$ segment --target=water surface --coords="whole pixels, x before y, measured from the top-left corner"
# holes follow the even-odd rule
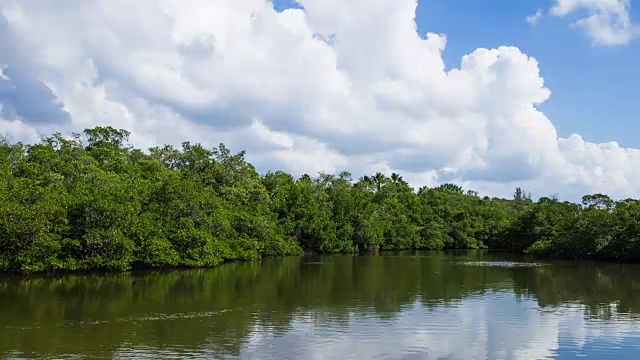
[[[260,262],[227,264],[214,269],[126,274],[102,274],[23,279],[0,278],[0,358],[125,358],[366,359],[570,359],[578,358],[637,359],[640,353],[640,266],[567,262],[535,262],[521,258],[483,252],[411,252],[368,256],[342,255],[306,258],[266,259]]]

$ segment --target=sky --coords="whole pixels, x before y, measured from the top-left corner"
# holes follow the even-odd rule
[[[640,197],[640,106],[639,97],[640,13],[634,0],[523,0],[519,1],[407,0],[235,0],[60,0],[56,1],[0,0],[0,134],[16,141],[33,142],[56,131],[68,134],[92,127],[108,125],[132,131],[131,143],[142,148],[166,143],[177,145],[186,140],[213,147],[222,141],[236,151],[245,150],[259,171],[283,170],[298,174],[349,170],[356,177],[374,172],[399,173],[415,187],[453,182],[491,196],[510,196],[517,185],[531,191],[534,197],[555,195],[572,201],[587,193],[607,193],[615,198]]]

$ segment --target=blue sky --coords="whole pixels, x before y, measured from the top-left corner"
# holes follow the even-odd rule
[[[444,57],[448,67],[459,67],[461,57],[480,47],[494,48],[504,45],[518,46],[524,53],[537,59],[546,85],[552,92],[551,98],[540,107],[556,126],[560,136],[565,137],[575,133],[579,134],[587,140],[599,143],[614,141],[625,147],[640,147],[640,137],[636,135],[640,130],[640,40],[621,46],[593,46],[580,29],[568,26],[575,16],[566,18],[544,17],[534,27],[525,20],[539,9],[550,9],[554,2],[550,0],[482,0],[419,0],[416,22],[420,33],[433,32],[446,34],[448,39]],[[294,0],[274,0],[277,10],[298,6]],[[631,19],[640,20],[640,9],[631,6]]]

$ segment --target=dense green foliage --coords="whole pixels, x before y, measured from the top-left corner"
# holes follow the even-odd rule
[[[293,177],[283,172],[260,174],[246,161],[244,152],[234,154],[222,144],[212,150],[186,142],[179,149],[169,146],[152,148],[145,152],[128,145],[128,131],[99,126],[69,139],[57,133],[34,146],[0,140],[0,271],[25,273],[61,270],[77,270],[212,266],[223,261],[256,259],[263,256],[300,254],[305,251],[325,253],[411,249],[458,249],[481,248],[507,249],[553,257],[611,259],[629,261],[640,261],[640,202],[634,200],[614,201],[603,195],[585,196],[581,205],[545,198],[535,203],[519,188],[511,200],[484,197],[451,184],[415,191],[397,174],[387,177],[380,173],[354,181],[349,174]]]

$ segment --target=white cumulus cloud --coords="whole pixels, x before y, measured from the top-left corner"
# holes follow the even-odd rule
[[[133,131],[133,143],[142,146],[191,140],[213,146],[222,141],[236,150],[246,149],[259,169],[284,169],[295,173],[350,170],[356,175],[371,171],[398,171],[415,186],[454,181],[491,195],[509,195],[513,186],[525,186],[539,196],[559,193],[566,198],[593,191],[605,191],[617,197],[638,195],[640,188],[639,160],[636,149],[625,149],[613,144],[592,144],[576,135],[566,139],[559,138],[552,122],[537,108],[552,94],[545,86],[536,60],[515,47],[480,48],[462,58],[459,66],[447,70],[442,56],[447,40],[445,34],[418,34],[415,26],[417,0],[299,0],[302,9],[277,10],[266,0],[64,0],[47,2],[32,0],[0,0],[0,104],[12,111],[0,112],[0,131],[15,138],[33,138],[33,133],[71,132],[98,125],[111,125]],[[567,13],[573,8],[560,0],[556,14]]]

